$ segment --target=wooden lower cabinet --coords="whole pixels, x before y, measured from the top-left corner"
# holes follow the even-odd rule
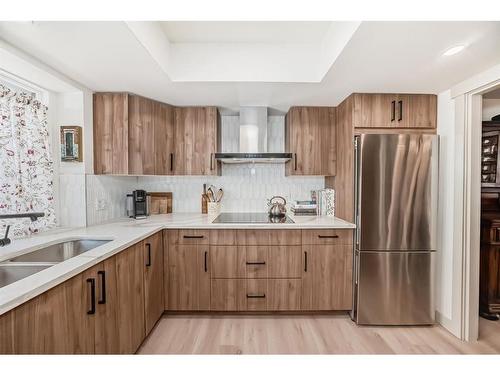
[[[246,311],[246,279],[211,279],[211,311]]]
[[[146,336],[146,327],[153,327],[163,312],[163,248],[160,233],[128,248],[10,311],[0,316],[0,354],[134,354]],[[145,244],[151,244],[151,258],[145,249],[150,248]]]
[[[164,265],[163,253],[164,255],[162,231],[144,240],[143,252],[144,256],[143,262],[144,266],[144,287],[145,309],[145,321],[146,335],[148,335],[165,310],[164,297],[163,263]]]
[[[289,311],[300,310],[301,292],[301,279],[212,279],[211,284],[211,311]]]
[[[92,316],[94,329],[94,352],[97,354],[120,354],[120,344],[118,318],[118,310],[120,306],[118,298],[118,291],[116,265],[116,257],[111,257],[88,270],[84,272],[84,280],[94,280],[96,297],[95,295],[95,312]]]
[[[296,311],[301,309],[302,279],[273,279],[268,281],[268,311]]]
[[[352,245],[340,245],[303,245],[302,301],[301,304],[301,309],[306,311],[335,310],[350,310],[352,307]]]
[[[212,278],[301,278],[301,246],[210,246],[211,268],[211,272]]]
[[[175,245],[169,244],[168,253],[167,267],[165,271],[168,276],[168,309],[176,311],[206,311],[210,310],[210,288],[209,245]]]
[[[14,353],[19,354],[86,354],[94,352],[94,322],[89,313],[92,304],[90,300],[89,285],[83,275],[79,275],[31,300],[12,311],[13,318]]]
[[[0,316],[0,354],[15,354],[14,341],[14,316],[13,312],[8,312]]]
[[[146,336],[145,330],[144,307],[144,292],[143,275],[144,269],[142,243],[139,243],[123,251],[116,256],[116,269],[118,309],[117,316],[118,321],[120,353],[135,353]]]

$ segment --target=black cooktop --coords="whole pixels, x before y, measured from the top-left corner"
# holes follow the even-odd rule
[[[295,223],[288,216],[280,217],[271,217],[266,213],[257,212],[259,213],[222,213],[217,216],[213,222],[214,223],[254,223],[258,224],[265,223]]]

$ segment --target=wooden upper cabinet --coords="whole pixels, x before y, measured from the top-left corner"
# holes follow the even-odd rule
[[[408,103],[408,108],[409,108],[406,119],[408,127],[419,128],[436,128],[437,124],[437,95],[413,94],[415,95],[406,95],[404,96]]]
[[[173,168],[174,174],[181,175],[216,175],[220,173],[219,163],[215,159],[215,154],[217,151],[218,127],[219,117],[217,107],[175,107],[174,131],[175,137]]]
[[[336,142],[335,107],[292,107],[289,111],[286,117],[285,132],[285,145],[286,151],[292,153],[292,160],[287,163],[285,170],[287,175],[315,175],[334,176],[336,173]]]
[[[128,141],[129,147],[128,151],[129,165],[128,173],[135,175],[151,175],[155,174],[155,139],[153,117],[154,101],[135,95],[129,95],[129,129],[128,133],[129,137]]]
[[[128,94],[124,93],[95,93],[93,97],[93,128],[94,150],[94,170],[95,174],[128,174],[128,117],[129,113],[128,104]]]
[[[393,127],[397,126],[397,118],[396,109],[398,100],[398,96],[393,94],[354,94],[354,127]]]
[[[427,128],[432,129],[436,127],[437,115],[437,99],[436,95],[424,94],[353,94],[354,105],[353,112],[353,124],[355,128]]]
[[[174,154],[174,108],[166,103],[153,102],[153,116],[154,138],[155,175],[172,175],[174,172],[173,168]]]

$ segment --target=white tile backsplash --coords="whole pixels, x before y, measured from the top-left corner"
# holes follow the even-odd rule
[[[324,188],[324,177],[320,176],[306,177],[285,177],[285,164],[222,164],[222,176],[143,176],[139,177],[123,176],[87,175],[86,183],[87,191],[87,225],[92,225],[126,216],[125,207],[125,195],[135,189],[142,189],[152,192],[173,192],[173,212],[201,212],[201,195],[204,183],[211,184],[224,189],[224,196],[222,200],[222,211],[231,212],[241,211],[252,212],[264,212],[267,208],[267,200],[275,195],[281,195],[288,201],[309,199],[310,191]],[[268,135],[268,147],[273,151],[283,151],[284,116],[269,116],[269,124],[272,129]],[[237,116],[222,116],[222,132],[229,142],[224,151],[236,151],[239,133],[233,130],[238,126],[239,121]],[[105,201],[107,206],[103,209],[97,210],[99,201]]]
[[[122,217],[126,217],[126,194],[138,188],[137,183],[138,178],[133,176],[117,176],[95,175],[86,175],[86,188],[87,226],[94,225]],[[104,202],[104,206],[100,205]]]
[[[85,218],[86,206],[85,192],[86,186],[84,174],[59,174],[59,186],[64,188],[59,188],[59,216],[58,220],[61,226],[78,227],[84,227],[86,224],[86,216]]]

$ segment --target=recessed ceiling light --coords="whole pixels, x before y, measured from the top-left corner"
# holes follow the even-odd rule
[[[462,51],[465,47],[464,45],[459,45],[452,47],[447,50],[443,53],[443,56],[449,56],[454,55]]]

